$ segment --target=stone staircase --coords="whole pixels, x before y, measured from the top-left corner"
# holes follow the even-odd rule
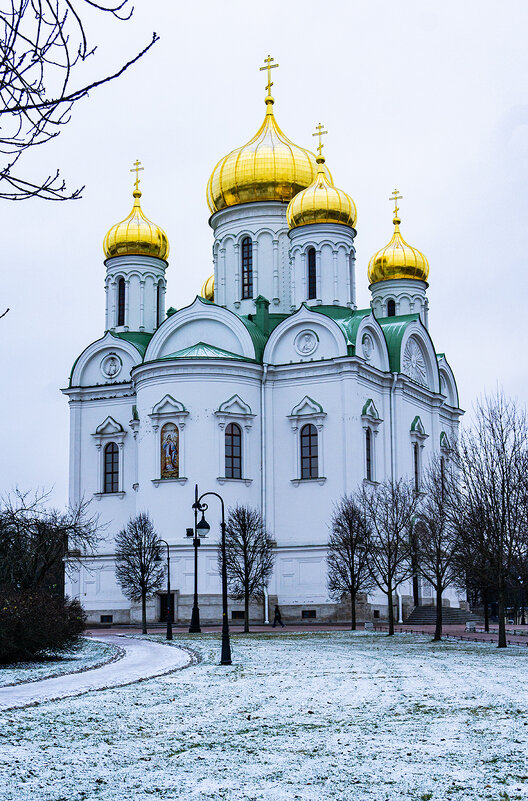
[[[442,621],[444,625],[457,624],[464,624],[469,621],[477,623],[483,623],[483,618],[471,612],[457,608],[443,607],[442,612]],[[426,605],[416,606],[404,622],[407,624],[419,626],[422,625],[436,625],[436,606]]]

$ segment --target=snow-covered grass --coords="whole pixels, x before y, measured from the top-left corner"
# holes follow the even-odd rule
[[[3,714],[0,729],[0,796],[3,801],[109,801],[161,799],[252,801],[459,801],[528,799],[528,710],[526,684],[528,653],[519,649],[499,650],[491,646],[452,642],[433,644],[427,638],[408,635],[356,634],[348,633],[233,636],[233,667],[218,666],[220,644],[218,635],[187,636],[178,634],[173,642],[200,650],[202,662],[176,673],[133,685]]]
[[[94,668],[104,663],[116,653],[116,647],[85,638],[81,638],[77,647],[70,652],[51,654],[45,659],[34,662],[23,662],[5,666],[0,666],[0,687],[57,676]]]

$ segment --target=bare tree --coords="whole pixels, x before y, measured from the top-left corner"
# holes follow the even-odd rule
[[[388,480],[382,483],[371,492],[365,492],[365,506],[372,537],[369,563],[373,580],[382,592],[388,597],[389,636],[394,634],[394,614],[393,595],[398,586],[412,575],[412,566],[410,556],[409,533],[418,507],[419,497],[415,491],[411,482],[401,479],[397,481]]]
[[[434,588],[436,595],[436,623],[434,641],[440,641],[442,636],[442,597],[445,590],[457,580],[457,560],[460,550],[460,530],[449,511],[456,506],[459,495],[458,486],[458,477],[453,469],[452,464],[443,457],[434,456],[425,474],[422,486],[424,496],[420,505],[419,516],[414,528],[414,540],[416,544],[418,569],[421,574]]]
[[[75,570],[84,557],[92,554],[100,538],[101,527],[97,515],[90,513],[88,502],[84,501],[63,511],[46,507],[47,494],[22,492],[18,490],[0,501],[0,588],[4,591],[22,592],[35,589],[64,593],[64,568]]]
[[[369,562],[371,543],[370,528],[367,520],[363,493],[355,493],[354,495],[344,496],[334,507],[331,523],[331,534],[329,539],[327,552],[328,586],[330,597],[340,600],[344,594],[350,595],[351,613],[351,629],[356,631],[356,607],[357,595],[362,592],[369,592],[374,584],[369,568]]]
[[[39,179],[25,177],[19,172],[21,158],[31,148],[45,144],[57,136],[70,119],[74,104],[87,96],[91,90],[120,76],[150,49],[158,38],[154,32],[151,42],[113,73],[89,80],[78,80],[83,74],[83,63],[95,53],[96,47],[88,42],[85,25],[90,14],[97,16],[100,12],[121,20],[129,19],[133,11],[127,0],[10,0],[0,16],[1,32],[0,53],[0,151],[5,157],[0,169],[0,199],[21,200],[36,196],[49,200],[78,199],[84,187],[69,192],[56,169]]]
[[[121,530],[116,538],[116,561],[115,572],[116,578],[125,596],[135,603],[141,602],[142,616],[142,633],[147,634],[146,611],[146,603],[148,598],[153,596],[162,585],[164,577],[164,568],[160,562],[161,541],[148,514],[143,512],[128,521],[126,528]]]
[[[474,426],[461,435],[456,451],[456,465],[460,475],[460,508],[466,521],[476,523],[480,534],[481,555],[490,566],[498,598],[499,638],[498,646],[502,648],[507,646],[505,621],[506,603],[506,579],[513,571],[516,558],[526,539],[527,520],[528,442],[528,419],[525,411],[520,409],[514,401],[506,398],[499,390],[495,395],[485,397],[476,405]],[[475,541],[475,531],[471,528],[466,534]]]
[[[247,506],[238,505],[229,510],[226,526],[226,568],[230,595],[235,599],[244,600],[244,632],[249,632],[249,602],[252,597],[260,598],[269,582],[273,568],[273,541],[265,530],[260,512]],[[222,553],[219,545],[218,554],[219,572],[222,568]]]

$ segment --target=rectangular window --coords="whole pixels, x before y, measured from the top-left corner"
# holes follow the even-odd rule
[[[316,427],[312,424],[306,424],[301,430],[300,440],[301,456],[301,479],[318,478],[318,436]]]
[[[117,445],[112,442],[106,445],[104,453],[104,493],[114,493],[119,491],[119,453]]]
[[[245,614],[243,610],[232,610],[232,619],[235,620],[244,620],[245,618]]]
[[[109,624],[113,623],[113,615],[100,615],[100,622],[104,624]]]
[[[226,427],[225,434],[225,478],[242,478],[241,428],[236,424],[232,423]]]
[[[302,619],[312,619],[316,618],[316,610],[314,609],[303,609],[301,613],[302,617]]]

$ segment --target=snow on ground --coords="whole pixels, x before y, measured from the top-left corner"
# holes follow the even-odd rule
[[[62,698],[76,696],[89,691],[121,686],[126,684],[161,675],[187,666],[191,660],[190,654],[186,651],[176,648],[168,648],[163,644],[145,639],[141,639],[109,634],[103,639],[119,652],[118,659],[91,670],[49,678],[36,682],[20,684],[14,687],[0,687],[0,710],[7,710],[35,703],[55,701]]]
[[[7,685],[17,684],[21,682],[34,681],[52,676],[56,676],[93,668],[107,661],[116,653],[116,648],[110,644],[82,637],[79,646],[73,651],[60,654],[51,653],[47,659],[36,662],[22,662],[11,665],[0,666],[0,687]]]
[[[428,638],[408,635],[357,634],[337,633],[233,636],[233,667],[218,666],[220,643],[218,635],[176,635],[174,643],[199,649],[203,662],[161,678],[0,715],[0,798],[4,801],[108,801],[164,799],[250,801],[458,801],[528,799],[528,709],[526,683],[528,653],[519,649],[499,650],[491,646],[451,642],[432,644]]]

